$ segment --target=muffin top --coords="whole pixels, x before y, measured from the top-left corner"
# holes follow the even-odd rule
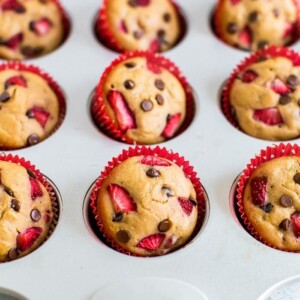
[[[181,247],[188,241],[195,228],[198,215],[196,193],[191,182],[185,175],[181,168],[169,160],[152,156],[136,156],[126,160],[114,168],[103,182],[97,196],[97,205],[98,213],[103,224],[105,233],[116,243],[132,253],[145,256],[161,255]]]
[[[0,161],[0,174],[1,178],[0,185],[0,261],[14,260],[31,252],[39,246],[45,239],[48,234],[53,216],[51,201],[49,194],[44,186],[37,180],[35,175],[31,170],[27,170],[22,166],[10,162]]]
[[[248,134],[255,137],[268,140],[286,140],[298,137],[300,133],[300,88],[299,83],[300,71],[300,67],[296,67],[290,59],[282,57],[271,58],[261,57],[261,61],[251,64],[238,74],[234,81],[230,91],[230,102],[238,124],[243,131]]]
[[[245,212],[248,219],[258,234],[269,244],[283,250],[292,251],[300,251],[300,200],[299,196],[300,192],[300,156],[287,156],[285,157],[277,158],[262,164],[254,171],[248,180],[245,189],[243,197],[243,203]]]
[[[57,4],[51,0],[25,0],[21,1],[15,0],[0,0],[0,57],[11,60],[20,60],[40,56],[52,51],[60,45],[64,37],[64,25],[62,21],[62,14]]]
[[[216,27],[221,39],[230,45],[246,50],[257,50],[269,44],[280,46],[286,45],[294,40],[297,20],[298,8],[294,0],[268,0],[270,1],[260,0],[256,1],[250,0],[221,0],[217,6]]]
[[[0,71],[0,148],[19,148],[33,145],[46,138],[53,130],[59,119],[59,104],[57,96],[45,80],[40,76],[28,71],[18,71],[11,69]]]
[[[181,34],[180,21],[176,9],[170,0],[113,0],[106,3],[106,10],[108,25],[110,30],[117,42],[125,51],[132,50],[139,50],[164,51],[172,47],[178,40]]]
[[[104,102],[109,116],[113,121],[126,136],[134,141],[144,144],[152,144],[161,142],[174,136],[177,131],[185,119],[186,111],[186,97],[184,89],[178,79],[166,69],[150,64],[145,57],[136,57],[124,61],[115,66],[109,73],[106,78],[103,85]]]

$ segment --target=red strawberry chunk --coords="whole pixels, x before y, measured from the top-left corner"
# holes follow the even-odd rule
[[[251,187],[251,195],[253,204],[257,205],[262,206],[266,204],[266,194],[267,178],[265,177],[256,177],[258,178],[253,178],[250,185]]]
[[[25,11],[25,9],[18,1],[14,0],[7,0],[2,3],[1,9],[4,11],[12,10],[18,13],[24,13]]]
[[[287,38],[293,34],[294,29],[294,25],[290,23],[286,23],[283,36],[284,39]]]
[[[231,0],[231,4],[234,5],[238,4],[241,0]]]
[[[35,107],[33,108],[27,112],[27,115],[31,116],[36,119],[39,124],[44,128],[47,122],[47,121],[50,116],[51,115],[42,108],[38,107]]]
[[[184,212],[187,216],[190,216],[193,210],[194,205],[189,200],[189,198],[187,198],[179,197],[178,200],[180,205]]]
[[[300,212],[294,212],[291,216],[291,221],[293,230],[294,232],[294,236],[295,234],[296,238],[299,238],[300,237]]]
[[[5,41],[2,41],[1,39],[0,44],[1,46],[5,46],[9,48],[14,51],[16,51],[19,47],[19,46],[23,39],[23,33],[19,33],[13,36],[9,39]]]
[[[284,123],[284,122],[281,115],[279,110],[275,107],[271,107],[273,108],[267,108],[263,109],[255,110],[253,116],[255,120],[259,121],[268,125],[271,126],[279,125]]]
[[[37,20],[30,22],[30,23],[29,27],[31,31],[35,32],[37,35],[41,36],[47,34],[50,30],[52,26],[52,22],[48,19],[47,18],[43,18],[38,20]]]
[[[116,213],[126,213],[133,212],[137,211],[137,207],[136,204],[132,198],[127,191],[123,188],[115,184],[110,184],[107,189],[111,199]]]
[[[259,76],[255,71],[251,70],[247,70],[244,72],[243,73],[241,77],[242,82],[247,83],[251,83],[253,81]]]
[[[119,26],[119,30],[124,33],[128,33],[128,30],[126,24],[124,20],[122,20],[121,22],[120,20]]]
[[[151,251],[154,251],[158,249],[163,241],[165,237],[165,235],[163,234],[153,234],[140,240],[137,246],[139,248]]]
[[[156,62],[150,58],[148,56],[147,61],[147,66],[148,70],[155,74],[159,74],[161,73],[161,69],[157,62]],[[157,51],[153,51],[153,49],[150,51],[155,52]]]
[[[139,6],[148,6],[150,4],[151,0],[135,0],[136,4]]]
[[[251,28],[246,27],[240,34],[239,36],[239,40],[243,48],[248,49],[250,48],[252,41],[252,33],[250,29]]]
[[[158,39],[155,39],[150,43],[148,51],[149,50],[151,52],[159,52],[160,48],[160,43]]]
[[[10,78],[6,80],[5,85],[5,89],[6,89],[10,86],[16,85],[27,88],[27,83],[26,79],[23,76],[19,75],[15,75],[17,76],[10,77]]]
[[[167,123],[163,131],[162,136],[166,138],[170,138],[174,136],[175,133],[179,127],[180,122],[181,118],[181,113],[179,113],[175,114],[170,116],[170,114],[167,119]]]
[[[18,234],[17,239],[17,246],[18,250],[23,251],[25,251],[32,247],[35,241],[39,238],[42,233],[42,228],[38,227],[31,227],[22,232],[23,233]]]
[[[151,156],[144,156],[141,160],[140,162],[143,164],[153,166],[170,166],[171,164],[167,161],[157,157]]]
[[[41,189],[37,180],[31,177],[29,177],[29,179],[31,187],[31,199],[34,200],[38,197],[40,197],[44,194],[43,193]]]
[[[272,83],[271,81],[270,88],[276,93],[282,95],[290,92],[290,90],[289,88],[284,82],[277,78],[278,79],[275,79]]]
[[[121,131],[125,132],[129,129],[131,129],[136,128],[136,124],[135,119],[133,114],[130,110],[122,94],[119,92],[112,90],[108,93],[107,98],[110,104],[116,115],[117,120]]]

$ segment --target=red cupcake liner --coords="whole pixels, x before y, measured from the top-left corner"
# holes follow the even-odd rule
[[[13,61],[1,64],[0,65],[0,72],[3,71],[7,70],[24,71],[30,72],[35,74],[38,75],[45,80],[56,95],[58,99],[60,111],[59,112],[59,118],[57,124],[53,130],[51,134],[41,141],[39,143],[43,142],[45,140],[55,133],[59,128],[63,122],[66,112],[66,101],[65,96],[61,88],[60,87],[49,74],[37,67],[33,65],[26,64],[21,62]],[[1,150],[3,151],[20,149],[29,147],[31,146],[26,146],[19,148],[0,147],[0,151]]]
[[[66,11],[62,5],[59,0],[52,0],[57,6],[61,14],[61,18],[64,29],[64,37],[61,43],[61,44],[66,40],[70,33],[71,29],[71,24],[70,19],[67,12]]]
[[[10,154],[0,153],[0,161],[8,162],[17,164],[21,166],[35,174],[36,178],[46,189],[49,194],[51,200],[53,213],[53,218],[47,235],[45,239],[37,248],[32,251],[34,251],[45,243],[50,237],[54,231],[58,223],[59,218],[60,214],[60,195],[55,190],[55,188],[44,175],[29,161],[26,161],[25,158]],[[10,260],[5,261],[0,261],[0,263],[10,262]],[[26,256],[30,254],[31,252],[25,255]],[[20,258],[24,257],[22,255]]]
[[[222,33],[221,27],[223,15],[222,16],[221,3],[228,0],[218,0],[218,2],[216,6],[215,7],[214,13],[212,19],[212,24],[213,30],[218,38],[223,42],[228,45],[239,49],[242,50],[247,51],[233,45],[229,44],[223,36]],[[289,46],[297,41],[300,37],[300,4],[298,0],[293,0],[293,2],[296,8],[297,13],[297,17],[296,22],[295,22],[292,36],[292,40],[286,45],[283,46]]]
[[[235,69],[230,76],[225,85],[221,93],[221,106],[223,113],[229,122],[236,128],[242,131],[239,125],[235,119],[232,113],[232,107],[230,101],[230,95],[231,89],[235,80],[239,73],[243,72],[245,70],[251,65],[258,62],[263,58],[269,58],[282,57],[287,58],[293,62],[294,66],[300,66],[300,54],[296,52],[289,48],[273,46],[270,46],[258,51],[253,53],[248,57],[243,60]]]
[[[274,159],[286,156],[300,156],[300,146],[296,144],[285,144],[281,143],[277,145],[270,146],[263,150],[257,155],[253,158],[243,171],[240,176],[238,183],[237,190],[237,197],[236,195],[239,216],[243,223],[244,227],[250,235],[259,241],[268,246],[281,251],[298,253],[299,251],[290,251],[281,249],[274,246],[263,239],[256,231],[248,219],[244,210],[243,203],[243,198],[244,190],[246,186],[248,180],[252,174],[258,167],[264,163]]]
[[[113,68],[120,63],[128,59],[138,57],[145,57],[148,63],[155,66],[155,68],[164,68],[174,75],[180,82],[185,92],[186,98],[186,116],[184,122],[176,133],[171,139],[179,135],[187,129],[193,120],[195,112],[195,102],[192,88],[191,88],[186,79],[178,68],[173,62],[162,56],[148,51],[133,51],[121,55],[111,63],[111,64],[104,72],[97,86],[92,100],[91,109],[92,116],[98,128],[112,138],[119,141],[129,144],[141,144],[132,140],[122,133],[116,124],[112,121],[107,112],[104,101],[105,96],[103,93],[103,86],[107,77]]]
[[[98,13],[96,18],[95,27],[95,34],[99,41],[107,47],[114,51],[121,53],[126,52],[122,45],[118,43],[110,28],[108,20],[107,11],[106,7],[109,0],[103,0],[103,4]],[[181,33],[176,43],[172,47],[178,44],[182,39],[186,33],[187,29],[187,25],[181,9],[173,0],[169,0],[176,10],[178,16],[181,29]],[[151,51],[151,47],[147,50]]]
[[[177,153],[169,151],[165,148],[161,148],[157,146],[153,148],[142,146],[137,146],[134,148],[129,148],[128,150],[124,150],[119,156],[115,157],[109,162],[96,181],[89,197],[90,205],[100,233],[103,237],[107,245],[117,251],[124,254],[139,257],[146,257],[132,253],[124,249],[112,240],[113,239],[106,234],[106,231],[97,210],[97,196],[102,184],[105,179],[115,167],[129,158],[137,156],[154,156],[164,158],[170,160],[178,166],[181,167],[187,178],[191,181],[196,192],[196,196],[198,204],[198,217],[196,227],[189,240],[181,248],[191,242],[202,228],[208,208],[204,190],[196,173],[190,163]]]

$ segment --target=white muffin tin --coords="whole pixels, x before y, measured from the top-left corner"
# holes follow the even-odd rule
[[[84,300],[91,299],[99,289],[127,279],[160,277],[185,281],[202,291],[210,300],[254,300],[276,282],[299,273],[297,261],[299,255],[275,250],[264,245],[252,238],[235,220],[230,209],[229,194],[232,183],[253,156],[271,143],[250,137],[232,127],[222,114],[218,97],[220,87],[235,67],[248,53],[226,46],[215,37],[210,27],[210,17],[215,1],[197,0],[177,0],[188,18],[188,33],[178,46],[163,54],[178,65],[197,94],[197,113],[191,126],[181,136],[160,145],[183,155],[195,168],[208,194],[211,208],[208,223],[204,231],[187,247],[172,254],[155,258],[139,258],[123,255],[100,243],[91,235],[84,222],[83,202],[88,189],[112,157],[117,156],[128,145],[112,140],[98,131],[92,123],[89,113],[89,96],[104,70],[118,54],[107,49],[98,43],[93,32],[93,21],[100,4],[101,0],[61,0],[72,20],[72,31],[67,41],[56,51],[44,57],[28,61],[50,73],[64,90],[67,98],[67,112],[65,120],[59,130],[47,140],[33,147],[11,152],[29,160],[54,181],[62,194],[63,212],[59,223],[52,237],[36,251],[22,259],[0,265],[0,287],[12,290],[31,300],[44,300],[61,299]],[[131,299],[120,288],[120,299]],[[292,47],[300,50],[299,42]],[[187,296],[180,299],[189,300]]]

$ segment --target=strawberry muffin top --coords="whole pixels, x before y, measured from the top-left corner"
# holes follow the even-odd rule
[[[63,19],[61,11],[57,4],[51,0],[0,0],[0,57],[11,60],[22,60],[27,58],[31,58],[43,55],[52,51],[60,45],[64,38],[65,29],[62,19]]]
[[[121,62],[112,69],[107,76],[103,85],[104,104],[110,118],[127,137],[132,140],[141,144],[153,144],[161,142],[174,136],[184,121],[186,114],[186,96],[185,91],[179,80],[170,72],[166,68],[153,69],[145,57],[134,57]]]
[[[243,204],[247,219],[261,238],[270,245],[282,250],[291,251],[300,251],[300,202],[299,198],[300,188],[300,156],[284,156],[286,157],[277,158],[262,164],[255,170],[249,178],[245,187],[243,198]]]
[[[134,254],[144,256],[152,256],[163,255],[184,245],[190,238],[196,226],[198,213],[196,195],[195,190],[191,182],[185,175],[181,168],[169,160],[153,156],[135,156],[128,159],[116,166],[104,180],[98,193],[97,200],[97,208],[99,217],[103,225],[104,233],[117,244],[126,250]]]
[[[289,58],[281,57],[275,57],[261,56],[256,63],[251,64],[244,68],[236,77],[233,82],[230,92],[229,98],[232,109],[232,115],[241,129],[246,133],[257,138],[269,140],[287,140],[297,138],[300,134],[300,66],[295,66]]]
[[[57,96],[45,80],[40,76],[31,72],[8,69],[0,72],[0,148],[11,149],[20,148],[33,145],[47,138],[53,131],[59,120],[60,109]]]
[[[124,51],[133,50],[150,50],[154,52],[169,50],[178,40],[181,34],[180,21],[174,4],[169,0],[111,0],[109,1],[105,0],[104,3],[105,4],[104,8],[107,20],[107,30],[109,30],[116,41]]]
[[[260,0],[256,1],[250,0],[219,0],[216,10],[215,21],[216,31],[220,38],[230,45],[245,50],[256,50],[262,48],[267,45],[274,45],[281,46],[289,44],[295,40],[298,23],[299,4],[294,0]]]
[[[37,179],[35,174],[30,170],[25,169],[24,167],[14,163],[0,161],[0,261],[4,261],[13,260],[26,255],[34,250],[44,241],[48,234],[53,217],[53,213],[51,201],[49,194],[46,189]]]

